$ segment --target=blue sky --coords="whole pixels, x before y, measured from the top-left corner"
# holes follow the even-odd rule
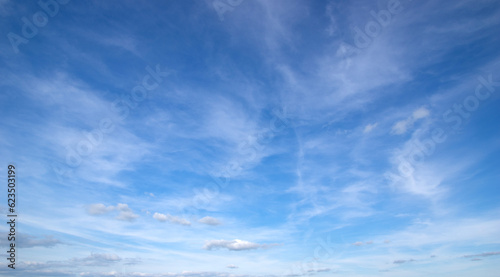
[[[0,157],[5,180],[9,163],[17,167],[17,270],[8,269],[6,249],[1,252],[0,276],[223,276],[497,276],[500,255],[499,183],[500,177],[500,110],[500,4],[496,1],[420,1],[412,0],[346,1],[215,0],[197,1],[23,1],[1,0],[0,83]],[[7,224],[0,225],[2,249],[7,247]],[[3,215],[8,213],[5,187],[0,208]]]

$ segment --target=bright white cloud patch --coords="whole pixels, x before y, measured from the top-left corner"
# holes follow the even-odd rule
[[[139,217],[139,216],[131,211],[122,211],[116,218],[116,219],[126,221],[132,221],[137,218]]]
[[[207,250],[211,250],[215,249],[224,248],[233,251],[251,250],[255,249],[264,248],[268,248],[273,245],[260,244],[236,239],[233,240],[211,240],[206,242],[203,248]]]
[[[167,214],[163,214],[155,212],[153,216],[153,218],[161,222],[165,222],[167,221],[172,223],[181,225],[190,226],[191,224],[188,220]]]
[[[408,129],[412,127],[414,123],[420,119],[422,119],[429,116],[430,115],[430,111],[424,107],[421,107],[413,112],[411,116],[404,120],[401,120],[395,123],[392,128],[392,133],[395,134],[400,135],[406,133]]]
[[[399,121],[393,126],[392,131],[395,134],[403,134],[407,131],[408,125],[409,125],[411,121],[407,120],[401,120],[403,121]]]
[[[366,125],[363,131],[363,133],[369,133],[374,129],[377,127],[378,123],[373,123],[375,124],[370,124]]]
[[[118,204],[116,208],[119,212],[118,217],[117,215],[116,219],[126,221],[132,221],[137,218],[140,217],[132,211],[128,206],[127,204]]]
[[[103,204],[92,204],[87,207],[87,212],[92,215],[99,215],[107,213],[112,211],[116,208],[113,206],[106,206]]]
[[[132,221],[140,216],[138,216],[138,215],[133,212],[131,208],[129,208],[127,204],[124,204],[120,203],[115,206],[106,206],[103,204],[92,204],[87,207],[87,212],[91,215],[101,215],[113,212],[113,211],[117,211],[119,212],[117,216],[115,218],[119,220],[126,221]]]
[[[207,216],[202,218],[198,221],[201,223],[214,226],[222,224],[221,223],[218,219],[211,217]]]
[[[424,107],[421,107],[413,112],[413,119],[416,120],[423,118],[424,118],[430,115],[430,111]]]

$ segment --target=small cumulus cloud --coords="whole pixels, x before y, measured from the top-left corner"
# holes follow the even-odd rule
[[[395,123],[392,129],[391,133],[394,134],[400,135],[406,133],[407,130],[412,127],[414,123],[420,119],[427,117],[430,115],[430,111],[424,107],[421,107],[413,112],[411,116],[404,120],[401,120]]]
[[[201,223],[214,226],[222,224],[221,223],[218,219],[211,217],[207,216],[202,218],[198,221]]]
[[[404,134],[408,128],[409,122],[408,120],[401,120],[403,121],[399,121],[393,126],[392,131],[393,134]]]
[[[99,215],[108,213],[114,210],[116,208],[113,206],[105,206],[104,204],[100,204],[100,203],[98,204],[92,204],[87,207],[87,212],[92,215]]]
[[[137,216],[139,215],[133,213],[133,211],[129,208],[127,204],[118,204],[117,206],[117,210],[121,211],[120,212],[116,219],[121,220],[128,221],[132,221],[140,216]]]
[[[278,245],[276,244],[262,244],[235,239],[233,240],[211,240],[206,242],[203,248],[206,250],[210,250],[222,248],[225,248],[232,251],[250,250],[262,248],[265,249]]]
[[[227,268],[233,269],[237,269],[238,267],[238,266],[231,264],[226,266],[228,267]]]
[[[119,213],[117,217],[116,215],[116,219],[126,221],[132,221],[137,218],[140,217],[132,211],[133,210],[129,208],[127,204],[118,203],[116,206],[111,206],[113,205],[107,206],[103,204],[99,203],[97,204],[92,204],[88,206],[87,207],[87,212],[91,215],[101,215],[110,213],[114,211],[118,211]]]
[[[366,125],[363,131],[363,133],[370,133],[373,129],[377,127],[378,123],[373,123],[375,124],[370,124]]]
[[[353,244],[353,245],[358,246],[362,246],[363,244],[364,243],[359,241],[354,243]]]
[[[172,223],[182,225],[189,226],[192,224],[187,220],[168,214],[164,215],[166,214],[156,213],[158,212],[154,213],[153,218],[161,222],[165,222],[167,221]]]
[[[413,112],[413,119],[417,120],[423,118],[424,118],[430,115],[430,111],[427,109],[423,107],[421,107]]]
[[[139,217],[138,215],[133,213],[134,212],[128,211],[126,212],[120,212],[120,213],[116,218],[116,219],[124,221],[132,221]]]

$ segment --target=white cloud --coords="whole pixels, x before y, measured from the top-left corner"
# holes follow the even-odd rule
[[[163,214],[157,213],[156,212],[153,216],[153,218],[157,219],[159,221],[163,221],[161,222],[167,221],[167,216]]]
[[[88,257],[83,260],[96,260],[113,262],[116,261],[120,261],[121,259],[118,255],[114,254],[107,254],[93,253]]]
[[[206,242],[203,248],[207,250],[209,250],[221,248],[225,248],[232,251],[250,250],[254,249],[263,248],[268,248],[276,244],[271,245],[261,244],[245,241],[237,239],[235,239],[230,241],[228,240],[211,240]]]
[[[423,118],[424,118],[430,115],[430,111],[424,107],[421,107],[413,112],[413,119],[417,120]]]
[[[121,212],[116,218],[116,219],[126,221],[133,221],[135,219],[139,217],[136,213],[135,215],[132,211],[128,211],[126,212]]]
[[[228,267],[226,268],[237,269],[238,267],[238,266],[231,264],[226,266]]]
[[[392,133],[397,134],[403,134],[407,131],[408,125],[409,125],[411,121],[409,120],[403,120],[399,121],[394,125],[392,129]]]
[[[137,216],[139,215],[133,213],[133,211],[129,208],[127,204],[121,204],[119,203],[116,207],[116,209],[120,211],[119,215],[115,219],[127,221],[132,221],[140,216]]]
[[[375,124],[370,124],[366,125],[363,131],[363,133],[368,133],[372,131],[373,129],[377,127],[378,123],[373,123]]]
[[[87,212],[92,215],[99,215],[107,213],[113,211],[115,207],[111,206],[106,207],[104,204],[100,204],[100,203],[98,204],[92,204],[87,207]]]
[[[407,130],[412,127],[414,123],[420,119],[427,117],[430,115],[430,111],[424,107],[419,108],[413,112],[411,116],[404,120],[401,120],[395,123],[392,128],[392,132],[390,133],[400,135],[406,133]]]
[[[87,207],[87,212],[91,215],[100,215],[109,213],[113,211],[119,211],[119,213],[116,219],[126,221],[132,221],[137,218],[140,217],[132,211],[128,206],[129,205],[120,203],[115,206],[109,205],[111,206],[105,206],[104,204],[98,203],[100,204],[92,204]]]
[[[207,216],[202,218],[198,221],[201,223],[214,226],[222,224],[221,223],[218,219],[211,217]]]
[[[359,241],[354,243],[353,244],[353,245],[358,246],[362,246],[363,244],[364,243]]]
[[[188,226],[192,225],[191,224],[188,220],[167,214],[167,215],[155,212],[153,216],[155,219],[161,222],[165,222],[168,221],[172,223],[177,224]]]
[[[129,211],[130,209],[127,204],[125,204],[119,203],[118,205],[117,203],[117,207],[116,205],[117,210],[124,211]]]

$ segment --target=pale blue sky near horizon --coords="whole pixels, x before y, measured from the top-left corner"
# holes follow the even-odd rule
[[[16,165],[17,191],[16,270],[7,267],[7,224],[0,224],[0,276],[147,276],[234,277],[247,276],[497,276],[500,266],[500,127],[500,2],[491,0],[428,1],[406,0],[307,1],[303,0],[105,1],[45,0],[37,1],[0,0],[0,106],[0,176],[6,181],[8,164]],[[1,187],[0,212],[7,219],[7,182]]]

